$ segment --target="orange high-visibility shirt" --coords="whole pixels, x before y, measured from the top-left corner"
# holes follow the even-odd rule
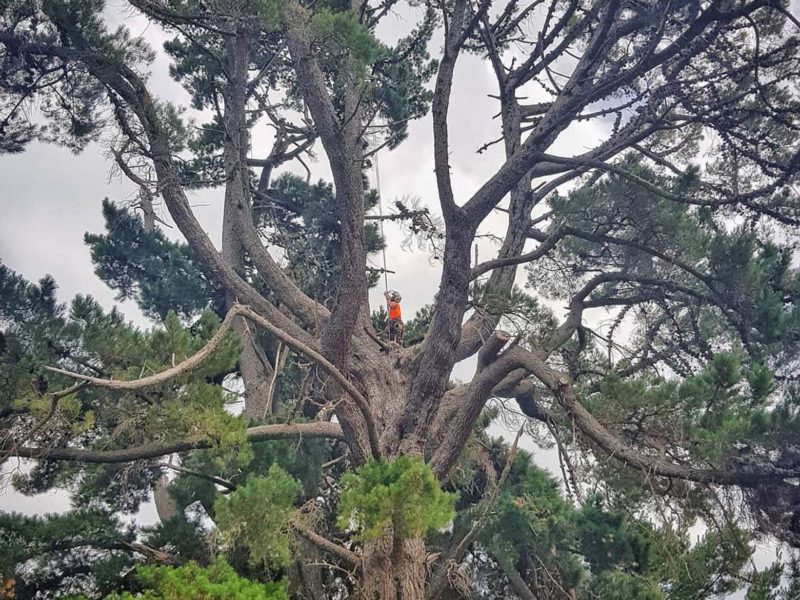
[[[400,304],[396,302],[390,301],[388,302],[389,310],[389,320],[397,320],[401,319],[401,313]]]

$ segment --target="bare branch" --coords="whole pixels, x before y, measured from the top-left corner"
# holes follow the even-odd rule
[[[50,366],[44,366],[46,370],[83,381],[94,386],[117,391],[126,391],[137,390],[165,383],[197,367],[214,354],[232,327],[235,317],[240,313],[235,306],[228,313],[213,336],[198,352],[176,365],[156,374],[139,379],[127,381],[98,378]]]
[[[232,491],[236,490],[237,486],[228,480],[215,476],[189,469],[170,463],[166,463],[165,467],[180,473],[206,480]]]
[[[292,524],[295,531],[304,538],[332,556],[347,564],[350,568],[359,569],[362,567],[362,561],[360,556],[344,547],[329,540],[315,532],[295,519]]]
[[[549,253],[564,236],[564,228],[560,228],[540,240],[541,244],[533,251],[523,254],[502,258],[498,258],[476,265],[471,272],[471,279],[475,279],[486,272],[502,267],[532,262],[537,260]]]

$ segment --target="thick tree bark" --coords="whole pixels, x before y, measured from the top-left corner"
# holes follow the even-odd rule
[[[532,174],[528,172],[519,180],[510,193],[507,230],[496,260],[501,261],[520,255],[528,238],[527,234],[531,212],[535,203],[535,196],[531,191]],[[501,91],[500,95],[502,126],[506,160],[510,159],[517,151],[522,143],[521,120],[521,109],[515,95],[517,90],[510,86],[504,70],[498,65],[496,73]],[[499,321],[499,316],[475,312],[462,327],[462,336],[456,354],[456,360],[462,360],[475,353],[494,329]],[[517,271],[517,264],[513,264],[493,269],[486,286],[498,295],[510,291],[515,282]]]
[[[323,575],[323,556],[319,548],[310,542],[302,538],[297,540],[296,544],[297,558],[288,568],[288,585],[290,598],[297,600],[326,600],[326,594]]]
[[[470,246],[475,232],[469,225],[460,223],[448,228],[444,254],[444,266],[438,293],[437,308],[421,352],[421,356],[409,384],[407,400],[402,414],[395,425],[391,446],[393,451],[401,453],[420,452],[425,443],[426,436],[449,380],[455,361],[463,317],[467,307],[470,278]]]
[[[173,518],[177,513],[176,503],[170,494],[168,489],[169,485],[169,481],[166,475],[162,475],[155,483],[153,493],[153,498],[158,517],[162,522]]]
[[[388,534],[384,539],[369,543],[364,547],[362,586],[360,593],[362,600],[423,600],[426,580],[426,557],[424,540],[418,539],[396,539]]]
[[[334,182],[337,213],[339,220],[342,252],[341,261],[342,269],[339,288],[331,316],[323,330],[321,342],[324,354],[338,367],[345,363],[353,334],[367,304],[368,287],[366,271],[366,258],[364,188],[362,172],[363,96],[367,91],[354,81],[354,75],[346,72],[339,74],[344,80],[343,90],[344,102],[342,119],[338,119],[330,98],[325,77],[316,59],[309,31],[309,12],[294,0],[285,5],[285,29],[288,47],[297,73],[299,86],[311,114],[331,168]]]
[[[539,600],[539,597],[530,589],[521,576],[514,568],[506,564],[505,561],[498,561],[503,571],[506,575],[512,588],[521,600]]]

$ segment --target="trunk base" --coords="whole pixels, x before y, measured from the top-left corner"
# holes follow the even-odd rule
[[[363,600],[423,600],[426,580],[426,558],[424,542],[420,539],[398,540],[388,537],[368,544],[364,549],[363,583],[359,598]]]

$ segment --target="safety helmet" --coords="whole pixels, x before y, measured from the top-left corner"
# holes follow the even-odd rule
[[[400,302],[402,299],[401,295],[398,291],[394,290],[389,290],[388,294],[390,299],[395,302]]]

